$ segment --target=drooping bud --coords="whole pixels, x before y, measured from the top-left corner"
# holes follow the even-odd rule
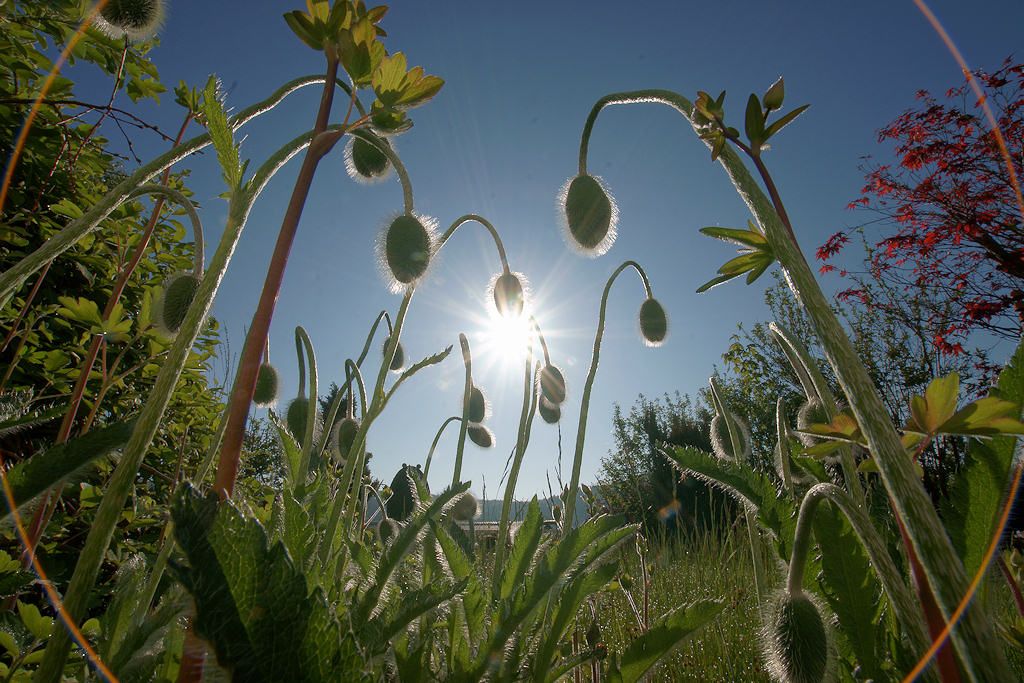
[[[378,182],[388,177],[392,169],[391,163],[387,156],[373,143],[359,137],[350,137],[344,151],[345,167],[348,174],[352,179],[365,184]],[[382,144],[391,144],[386,141],[382,140]]]
[[[400,292],[408,285],[416,283],[427,271],[434,247],[434,228],[432,220],[409,214],[402,214],[393,220],[384,231],[378,243],[378,250],[384,272],[390,276],[392,291]]]
[[[491,287],[496,310],[503,318],[517,318],[522,315],[525,304],[525,295],[521,274],[505,271],[494,278]]]
[[[596,659],[601,660],[607,658],[607,646],[603,640],[600,627],[595,618],[592,622],[585,635],[588,646],[592,651]]]
[[[398,535],[401,530],[401,524],[392,518],[386,517],[380,522],[378,529],[378,534],[383,545],[387,545],[390,541]]]
[[[562,509],[561,505],[556,504],[551,507],[552,516],[555,522],[560,523],[562,519]]]
[[[639,327],[645,344],[652,347],[660,346],[667,337],[668,326],[667,315],[659,301],[653,298],[647,298],[641,306],[639,314]]]
[[[773,598],[769,606],[762,635],[762,643],[768,669],[777,680],[786,683],[819,683],[824,680],[828,671],[831,650],[829,640],[829,633],[822,615],[822,611],[814,599],[802,591],[792,594],[785,590]]]
[[[353,446],[360,424],[358,420],[352,417],[346,417],[337,422],[333,430],[332,439],[332,444],[334,447],[334,452],[339,461],[344,461],[348,456]]]
[[[479,502],[475,496],[470,492],[466,492],[456,500],[451,509],[451,515],[453,519],[460,521],[468,521],[476,517],[478,513]]]
[[[297,397],[290,402],[286,411],[286,424],[293,437],[301,443],[305,436],[310,414],[310,409],[309,400],[304,397]],[[314,439],[319,429],[319,425],[314,425]]]
[[[602,182],[596,177],[585,174],[572,178],[562,189],[561,202],[565,224],[571,243],[583,254],[596,257],[606,253],[616,238],[617,207]]]
[[[273,404],[277,399],[279,387],[279,376],[275,367],[269,363],[264,363],[259,366],[253,398],[254,404],[259,407],[265,407]]]
[[[797,428],[802,431],[807,429],[814,424],[829,424],[831,420],[823,404],[818,399],[813,399],[805,402],[798,411],[797,420]],[[810,435],[802,433],[798,433],[798,438],[803,445],[809,448],[823,440]]]
[[[389,368],[392,372],[400,372],[404,368],[405,362],[404,349],[400,341],[398,343]],[[389,351],[390,336],[384,340],[383,351],[386,358]]]
[[[728,427],[721,415],[717,415],[711,420],[710,431],[710,438],[713,451],[719,458],[741,462],[748,462],[751,451],[749,428],[743,420],[734,415],[730,416],[736,428],[736,435],[740,443],[740,450],[738,454],[733,452],[733,446]]]
[[[172,336],[180,329],[189,308],[194,300],[199,284],[199,280],[192,272],[183,272],[170,277],[165,284],[162,293],[155,309],[154,321],[158,328],[167,335]]]
[[[392,495],[385,504],[386,513],[390,518],[401,521],[406,520],[412,513],[418,500],[416,484],[416,480],[422,480],[422,474],[417,468],[403,464],[402,468],[396,474],[391,484]]]
[[[550,424],[555,424],[559,422],[561,415],[561,409],[559,405],[552,403],[545,397],[541,396],[538,402],[538,412],[545,423]]]
[[[566,398],[566,385],[564,377],[562,373],[556,366],[548,364],[544,366],[540,372],[539,380],[542,397],[547,399],[549,403],[557,406],[564,402]]]
[[[481,390],[474,385],[471,390],[468,403],[466,407],[466,417],[470,423],[481,423],[486,419],[488,411],[488,404],[486,398]]]
[[[490,429],[481,424],[470,424],[467,429],[467,433],[471,441],[478,446],[482,448],[491,448],[494,444],[494,436]]]
[[[95,21],[96,28],[110,37],[118,39],[126,37],[133,42],[138,42],[152,37],[160,27],[164,18],[164,0],[108,0],[101,10]]]

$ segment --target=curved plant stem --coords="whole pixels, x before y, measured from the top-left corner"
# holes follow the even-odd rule
[[[787,576],[787,590],[791,593],[803,590],[804,572],[811,543],[813,516],[820,502],[827,501],[836,506],[847,518],[868,555],[903,632],[915,654],[919,655],[928,649],[930,640],[922,624],[922,614],[914,597],[893,561],[884,542],[871,523],[867,515],[848,492],[830,483],[822,483],[814,486],[806,493],[801,504],[794,537],[792,555]]]
[[[472,373],[472,359],[468,339],[464,333],[460,333],[459,338],[463,359],[465,371],[464,391],[462,404],[463,411],[461,420],[454,467],[452,487],[461,483],[461,471],[468,425],[468,413],[471,393],[473,388]]]
[[[788,229],[772,203],[731,147],[725,145],[718,159],[740,196],[764,230],[770,247],[783,269],[788,283],[807,312],[818,335],[827,358],[875,457],[883,483],[892,500],[898,516],[902,519],[945,619],[949,620],[968,587],[968,579],[962,563],[956,554],[930,499],[918,478],[874,385]],[[988,619],[981,609],[963,612],[963,617],[951,636],[969,678],[976,681],[1004,681],[1012,678],[1005,655]],[[693,122],[693,104],[684,97],[671,91],[656,89],[619,93],[602,98],[591,112],[581,145],[580,166],[585,167],[587,141],[597,115],[604,106],[637,102],[656,102],[670,106],[684,116],[696,130],[700,127]]]
[[[444,421],[438,430],[432,442],[425,461],[423,472],[424,480],[427,479],[432,458],[440,439],[446,427],[453,421],[462,421],[463,418],[459,416],[451,416]]]
[[[509,272],[509,268],[506,254],[503,243],[498,232],[493,225],[486,219],[476,214],[465,214],[454,221],[450,227],[442,236],[440,242],[442,244],[448,240],[460,226],[469,222],[476,222],[483,226],[488,232],[492,238],[495,244],[501,264],[503,272]]]
[[[514,455],[505,488],[499,525],[499,535],[495,545],[494,566],[492,582],[492,594],[496,600],[500,597],[501,578],[503,573],[505,548],[508,536],[512,501],[515,491],[519,472],[528,445],[537,398],[537,384],[534,380],[532,343],[527,348],[524,371],[523,401]]]
[[[595,337],[591,362],[581,400],[581,406],[574,457],[572,474],[565,506],[563,533],[568,533],[573,527],[577,494],[582,462],[590,398],[596,375],[605,325],[607,301],[612,286],[619,274],[628,268],[633,268],[641,278],[647,299],[652,297],[652,291],[646,274],[640,265],[634,261],[626,261],[619,266],[608,279],[601,298],[597,331]]]
[[[300,377],[304,349],[309,368],[308,374],[309,382],[309,388],[306,423],[303,438],[299,471],[295,483],[297,496],[301,501],[301,492],[304,490],[312,457],[312,450],[316,429],[319,405],[317,379],[317,370],[315,354],[312,343],[304,328],[297,326],[295,330],[296,344],[304,347],[299,349],[300,369]],[[227,434],[230,434],[230,421]]]
[[[286,211],[267,273],[257,308],[252,318],[240,358],[227,409],[227,424],[214,484],[214,489],[222,499],[231,497],[236,479],[242,442],[249,410],[255,388],[261,355],[269,330],[274,310],[283,280],[289,254],[296,235],[303,208],[319,162],[333,145],[329,144],[318,144],[318,138],[326,131],[334,95],[338,66],[337,58],[328,56],[327,73],[313,131],[313,142],[307,150]],[[309,446],[312,440],[312,432],[307,428],[303,461],[297,485],[303,486],[305,471],[308,466]],[[311,405],[316,399],[314,395],[310,400]]]

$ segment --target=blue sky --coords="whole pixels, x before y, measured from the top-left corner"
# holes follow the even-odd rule
[[[416,126],[396,143],[413,180],[418,211],[437,218],[443,228],[465,212],[489,218],[503,235],[511,266],[530,277],[537,317],[569,384],[570,400],[563,408],[562,439],[566,480],[571,463],[582,387],[589,364],[601,290],[608,275],[626,258],[641,262],[670,315],[670,338],[659,350],[641,345],[635,320],[644,292],[633,276],[621,278],[610,297],[608,323],[590,414],[582,479],[591,481],[612,443],[612,405],[630,406],[639,394],[694,393],[704,385],[739,324],[764,320],[763,285],[727,284],[701,296],[693,293],[733,252],[696,232],[703,225],[743,226],[748,216],[720,168],[678,114],[656,104],[613,108],[602,114],[591,142],[589,167],[611,186],[620,210],[619,237],[609,254],[593,261],[567,249],[555,211],[557,191],[576,169],[580,130],[594,100],[609,92],[650,87],[674,89],[692,98],[697,90],[728,91],[727,117],[739,123],[748,93],[760,93],[780,75],[786,77],[787,109],[808,102],[812,108],[776,139],[767,159],[805,251],[811,253],[829,234],[867,218],[844,209],[862,187],[861,156],[886,157],[874,131],[911,106],[920,87],[940,92],[960,81],[958,67],[912,2],[578,2],[516,3],[395,0],[383,24],[389,34],[386,44],[447,81],[436,100],[411,113]],[[357,355],[376,312],[396,309],[401,298],[388,292],[374,259],[374,241],[384,221],[402,207],[397,181],[359,187],[345,176],[340,146],[320,167],[293,251],[271,332],[272,358],[286,376],[284,397],[295,394],[294,326],[305,325],[317,348],[322,384],[341,380],[344,358]],[[500,265],[485,231],[469,224],[446,247],[414,299],[403,340],[408,358],[417,359],[455,343],[464,330],[474,350],[476,380],[492,401],[497,448],[485,452],[468,445],[463,477],[494,498],[516,429],[521,399],[522,361],[487,350],[486,285]],[[223,79],[230,107],[242,108],[294,77],[323,71],[323,59],[292,36],[280,16],[303,3],[225,0],[211,3],[172,1],[154,58],[164,82],[201,85],[211,72]],[[457,350],[442,366],[419,374],[401,390],[368,437],[374,474],[388,481],[401,464],[421,462],[438,425],[459,409],[463,371]],[[235,355],[240,351],[298,164],[293,161],[274,180],[254,210],[214,308]],[[1024,7],[1019,1],[945,2],[931,3],[972,66],[994,67],[1010,53],[1021,56]],[[318,95],[313,87],[245,128],[242,154],[257,164],[277,147],[312,126]],[[559,431],[537,420],[516,496],[546,492],[545,472],[555,473]],[[225,214],[220,176],[209,153],[189,163],[210,245],[219,238]],[[430,478],[435,491],[450,480],[456,429],[442,440]],[[168,130],[176,130],[182,116],[169,94],[145,115]],[[107,93],[110,82],[84,72],[79,95]],[[163,150],[163,143],[138,141],[144,155]]]

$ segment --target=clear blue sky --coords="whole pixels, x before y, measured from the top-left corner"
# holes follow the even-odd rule
[[[571,464],[582,387],[589,363],[601,289],[612,270],[626,258],[641,262],[672,319],[667,345],[649,350],[639,342],[636,319],[643,292],[635,277],[620,278],[609,304],[608,326],[591,407],[582,479],[591,479],[611,446],[611,406],[678,390],[691,395],[703,386],[740,322],[764,320],[763,280],[750,287],[734,282],[699,296],[693,293],[732,253],[729,248],[696,233],[704,225],[743,226],[748,216],[722,171],[678,114],[654,105],[612,108],[601,116],[590,149],[590,168],[612,187],[620,208],[620,236],[608,255],[594,261],[566,248],[555,211],[558,188],[575,172],[580,130],[593,101],[611,91],[652,87],[674,89],[692,98],[697,90],[728,91],[727,114],[738,126],[747,94],[762,91],[780,74],[786,76],[787,108],[810,102],[812,109],[776,139],[767,158],[806,252],[810,252],[830,234],[865,218],[843,208],[859,193],[861,155],[882,155],[874,132],[912,104],[919,87],[941,92],[960,81],[956,64],[910,0],[862,2],[575,2],[519,3],[396,0],[384,22],[388,46],[447,81],[437,99],[411,113],[416,126],[396,142],[414,183],[417,209],[446,225],[465,212],[489,217],[503,235],[512,267],[531,278],[537,315],[569,383],[570,399],[563,409],[562,440],[566,473]],[[321,166],[301,224],[272,328],[271,355],[286,376],[285,397],[295,393],[294,326],[305,325],[317,348],[323,385],[343,379],[343,359],[357,354],[376,312],[397,309],[400,297],[388,293],[374,259],[373,243],[384,220],[402,207],[398,184],[357,186],[344,175],[340,146]],[[239,110],[295,76],[322,71],[322,57],[296,40],[280,17],[302,2],[172,2],[154,59],[164,82],[200,85],[215,72],[229,90],[229,104]],[[476,382],[489,393],[499,447],[485,452],[468,445],[464,474],[479,494],[483,477],[493,498],[515,435],[521,399],[521,363],[485,353],[485,286],[499,264],[484,231],[467,225],[446,249],[415,297],[403,342],[411,360],[435,353],[466,331],[476,352]],[[402,389],[368,437],[374,474],[388,481],[402,462],[421,463],[438,424],[458,410],[463,371],[457,350],[441,367],[420,374]],[[275,180],[257,204],[213,309],[235,354],[240,351],[298,163],[293,161]],[[1018,1],[943,2],[932,2],[972,66],[993,67],[1012,52],[1021,57],[1024,5]],[[312,126],[318,94],[313,88],[247,127],[242,153],[258,165],[274,148]],[[558,430],[537,421],[518,488],[518,498],[546,491],[545,471],[554,472],[558,451]],[[201,206],[209,243],[216,243],[224,221],[223,184],[209,154],[193,161],[191,186]],[[450,480],[456,430],[442,441],[430,479],[435,491]],[[169,94],[147,116],[169,130],[178,128],[180,113]],[[110,82],[83,73],[80,95],[106,93]],[[165,148],[155,143],[139,147],[150,154]]]

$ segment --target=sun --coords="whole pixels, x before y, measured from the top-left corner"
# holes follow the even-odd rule
[[[484,352],[497,362],[517,362],[523,359],[529,344],[533,341],[534,331],[529,315],[525,313],[518,316],[503,316],[491,309],[482,327],[481,340]]]

